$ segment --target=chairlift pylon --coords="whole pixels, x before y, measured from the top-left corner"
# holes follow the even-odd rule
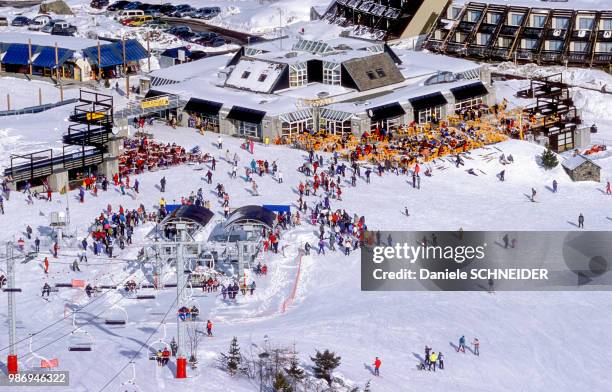
[[[81,327],[77,327],[75,318],[77,312],[73,312],[73,327],[74,329],[71,333],[69,340],[68,350],[72,352],[78,352],[93,351],[93,347],[95,342],[93,336],[88,332]]]

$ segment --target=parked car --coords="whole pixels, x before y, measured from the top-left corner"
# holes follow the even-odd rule
[[[197,10],[189,5],[183,4],[178,6],[177,7],[176,11],[171,15],[174,17],[185,17],[190,16]]]
[[[109,0],[92,0],[90,4],[90,5],[92,8],[101,9],[105,7],[109,6]]]
[[[52,20],[51,16],[44,14],[43,15],[39,15],[32,19],[28,27],[29,30],[38,31],[40,30],[47,24]]]
[[[184,32],[186,31],[184,31],[174,34],[176,37],[182,40],[188,41],[196,34],[190,31]]]
[[[164,31],[168,30],[171,26],[167,23],[162,21],[154,20],[153,21],[146,23],[144,26],[151,30],[155,30]]]
[[[66,22],[56,22],[53,27],[50,33],[53,35],[72,36],[76,33],[77,29],[75,26],[70,24]]]
[[[132,19],[137,17],[144,16],[144,11],[140,10],[128,10],[126,9],[121,11],[117,14],[115,18],[120,21],[122,21],[126,19]]]
[[[213,38],[206,46],[217,47],[222,46],[228,43],[224,38],[220,37],[215,37],[217,38]]]
[[[8,26],[8,19],[5,17],[0,16],[0,26]]]
[[[221,13],[221,11],[220,7],[204,7],[199,9],[194,13],[193,17],[201,19],[211,19],[217,16]]]
[[[118,11],[123,10],[125,6],[126,6],[131,2],[124,0],[119,0],[121,1],[117,1],[112,4],[110,4],[107,8],[108,11]]]
[[[195,33],[195,34],[190,41],[196,43],[203,45],[204,44],[200,42],[206,42],[210,41],[215,38],[218,37],[218,34],[213,32],[197,32],[199,33]]]
[[[52,20],[40,29],[41,32],[50,33],[55,25],[55,24],[60,23],[68,23],[64,20],[59,19],[55,20]]]
[[[164,15],[169,16],[175,11],[176,11],[176,6],[172,5],[174,4],[166,3],[161,6],[160,10]]]
[[[165,31],[170,34],[175,35],[188,32],[192,32],[190,27],[186,26],[178,25],[180,26],[174,26]]]
[[[12,26],[18,26],[18,27],[22,26],[26,26],[30,24],[30,19],[24,16],[16,16],[11,23]]]
[[[133,1],[126,5],[123,9],[126,10],[137,10],[141,8],[139,8],[142,4],[142,2],[137,1]]]
[[[128,23],[125,25],[132,27],[139,27],[144,25],[144,24],[153,20],[153,17],[149,15],[145,15],[143,16],[137,17],[133,19]]]

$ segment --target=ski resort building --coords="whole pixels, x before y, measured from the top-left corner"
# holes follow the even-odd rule
[[[347,0],[333,0],[322,18],[330,23],[347,28],[347,33],[352,36],[386,40],[419,36],[426,33],[447,5],[448,0]]]
[[[454,0],[438,18],[427,37],[424,47],[434,52],[482,60],[500,61],[535,62],[539,64],[552,64],[599,67],[609,70],[612,65],[612,3],[606,0],[574,0],[545,2],[533,0],[517,0],[510,3],[504,0],[491,0],[484,2],[472,2],[461,0]]]
[[[102,78],[111,78],[124,74],[124,68],[130,73],[136,73],[140,71],[139,61],[147,58],[149,54],[137,40],[131,40],[112,42],[100,42],[83,38],[34,34],[10,33],[0,33],[0,72],[26,74],[53,77],[59,76],[63,79],[68,79],[82,82]]]
[[[585,156],[580,154],[567,159],[561,163],[562,166],[570,178],[574,181],[593,181],[600,182],[600,177],[601,167]]]
[[[461,109],[494,103],[489,74],[485,68],[473,62],[419,52],[392,49],[384,43],[347,38],[338,38],[327,41],[301,39],[283,40],[284,50],[278,40],[242,47],[235,56],[216,56],[155,71],[150,74],[150,89],[145,99],[159,101],[162,95],[180,96],[187,104],[173,111],[183,125],[192,125],[195,117],[206,130],[267,141],[272,141],[310,131],[324,130],[332,134],[362,133],[377,128],[395,129],[412,121],[423,123],[436,118],[440,119]],[[162,113],[168,108],[161,106],[158,111]]]

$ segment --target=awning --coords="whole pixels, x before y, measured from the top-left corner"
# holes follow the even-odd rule
[[[127,62],[137,61],[148,58],[149,55],[145,48],[136,40],[125,40],[125,57]],[[117,48],[119,52],[121,57],[123,57],[123,43],[120,41],[114,44]]]
[[[397,101],[392,103],[367,109],[367,113],[373,123],[385,119],[398,117],[405,114],[405,112],[401,105]]]
[[[223,104],[221,103],[195,98],[191,98],[187,103],[183,110],[190,112],[199,113],[205,115],[217,115]]]
[[[40,51],[35,58],[32,63],[33,66],[48,68],[56,68],[56,52],[54,47],[42,47]],[[58,48],[57,53],[58,64],[61,65],[65,63],[69,59],[72,57],[74,52],[66,49]]]
[[[295,112],[284,114],[280,116],[280,120],[283,122],[290,123],[312,119],[312,109],[303,109],[305,110],[300,110]]]
[[[457,101],[461,101],[472,98],[477,97],[483,96],[488,94],[488,91],[482,82],[478,82],[470,84],[450,89],[453,95]]]
[[[99,67],[104,68],[123,64],[122,55],[120,51],[118,52],[114,46],[109,44],[105,44],[100,46],[100,62]],[[84,49],[84,54],[88,59],[90,63],[94,65],[98,65],[98,48],[99,47],[95,46]]]
[[[343,122],[350,119],[353,115],[352,113],[345,112],[324,108],[323,107],[320,111],[320,118],[327,120],[341,122]]]
[[[228,119],[236,120],[256,124],[260,124],[262,120],[265,116],[266,112],[256,110],[242,107],[238,106],[233,106],[227,116]]]
[[[167,93],[161,91],[155,90],[149,90],[146,94],[144,98],[149,98],[158,96],[167,95]]]
[[[192,54],[191,51],[184,46],[180,47],[172,48],[170,48],[163,51],[160,55],[160,56],[173,58],[176,59],[179,57],[179,51],[184,51],[185,55],[186,58],[190,58]]]
[[[273,228],[276,217],[273,211],[265,207],[252,205],[249,205],[240,207],[231,213],[224,224],[227,227],[234,225],[254,223],[264,225],[269,228]]]
[[[27,44],[11,44],[8,48],[1,62],[4,64],[17,65],[28,65],[30,57],[29,56],[29,50]],[[35,45],[32,45],[32,54],[34,54],[37,48]]]
[[[440,92],[429,94],[422,96],[408,99],[414,110],[421,110],[438,106],[447,104],[447,100],[444,97]]]

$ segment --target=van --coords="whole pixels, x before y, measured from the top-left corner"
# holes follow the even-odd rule
[[[129,21],[126,25],[132,27],[137,27],[141,26],[146,23],[154,20],[152,16],[148,15],[144,15],[146,16],[134,17],[136,18],[130,18]]]
[[[38,31],[40,30],[53,19],[48,15],[37,15],[31,22],[28,28],[29,30]]]
[[[133,10],[123,10],[118,13],[116,17],[117,20],[121,20],[129,18],[133,18],[137,17],[144,16],[144,11],[142,10],[137,9]]]

